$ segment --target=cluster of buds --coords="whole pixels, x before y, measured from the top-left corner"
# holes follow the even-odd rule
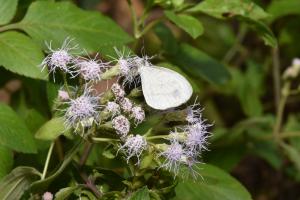
[[[52,74],[59,71],[65,74],[69,74],[71,78],[79,77],[79,86],[72,88],[64,78],[64,86],[58,92],[58,100],[61,104],[62,108],[56,109],[63,113],[66,128],[73,129],[75,133],[82,133],[81,136],[97,135],[96,131],[98,127],[106,123],[111,124],[113,129],[116,133],[114,139],[118,137],[118,152],[121,151],[125,155],[127,162],[134,156],[137,160],[136,164],[139,165],[143,152],[151,149],[151,152],[156,152],[159,158],[163,160],[161,167],[173,172],[177,175],[182,167],[186,165],[196,177],[196,173],[193,170],[194,165],[200,162],[199,159],[202,151],[207,150],[208,140],[210,136],[208,129],[210,126],[202,117],[202,111],[199,105],[195,104],[186,109],[186,125],[180,125],[179,130],[173,131],[166,135],[162,135],[161,139],[167,139],[162,143],[153,143],[151,137],[152,133],[144,135],[134,134],[130,132],[133,124],[136,126],[145,120],[145,112],[142,106],[136,103],[132,97],[127,96],[124,85],[131,87],[133,82],[135,90],[139,82],[138,71],[139,66],[151,65],[147,57],[143,58],[121,54],[117,51],[119,58],[115,60],[115,65],[111,67],[108,63],[95,59],[89,59],[72,55],[71,50],[76,49],[78,46],[70,47],[71,40],[66,40],[61,48],[54,50],[50,47],[50,53],[45,59],[42,64],[43,66],[42,71],[47,66]],[[101,80],[108,79],[105,75],[108,74],[119,77],[118,81],[111,86],[110,90],[105,92],[111,95],[99,94],[93,88],[94,83]],[[109,141],[109,137],[102,141]],[[87,129],[89,134],[85,134]]]
[[[113,117],[112,122],[113,127],[120,136],[123,142],[124,142],[119,149],[125,153],[127,162],[128,162],[130,158],[134,156],[137,157],[137,164],[141,163],[140,162],[140,157],[142,153],[147,147],[147,143],[146,139],[142,136],[138,135],[128,135],[130,131],[130,120],[133,120],[136,126],[137,125],[145,120],[145,112],[142,107],[133,103],[129,98],[125,97],[126,93],[120,84],[114,83],[111,88],[111,90],[115,98],[113,102],[107,102],[106,110],[110,111]]]

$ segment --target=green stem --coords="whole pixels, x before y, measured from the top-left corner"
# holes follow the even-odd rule
[[[44,167],[42,175],[41,180],[45,179],[49,164],[50,160],[53,150],[53,148],[55,143],[54,140],[51,144],[49,149],[48,152]]]
[[[279,106],[281,100],[280,99],[280,90],[281,86],[280,73],[280,64],[279,55],[279,51],[278,47],[276,47],[272,49],[272,53],[273,69],[273,73],[274,91],[275,100],[277,111],[278,113]]]
[[[4,26],[0,27],[0,32],[4,32],[5,31],[14,29],[18,29],[19,27],[17,23],[13,23],[15,24],[11,24]]]
[[[300,132],[288,132],[280,134],[280,138],[285,138],[296,137],[300,137]]]
[[[284,85],[283,90],[282,88],[282,93],[277,110],[276,117],[276,121],[273,132],[274,139],[278,142],[280,139],[280,134],[283,117],[285,105],[286,105],[287,99],[289,95],[290,87],[290,82],[286,82]]]
[[[167,139],[170,137],[167,135],[155,135],[157,136],[152,136],[145,138],[148,140],[162,139]]]
[[[70,98],[71,96],[71,92],[70,92],[67,80],[66,74],[64,73],[62,73],[63,77],[64,85],[66,89],[69,96]]]
[[[243,25],[242,25],[236,37],[236,39],[233,45],[227,52],[223,59],[224,64],[225,63],[229,63],[235,55],[241,48],[241,44],[245,37],[247,32],[247,27]]]
[[[118,139],[106,138],[102,138],[92,137],[92,140],[95,142],[117,142],[121,140]]]
[[[158,23],[162,21],[163,19],[164,21],[164,17],[159,17],[161,18],[158,18],[152,21],[148,24],[146,26],[143,30],[136,35],[138,39],[139,38],[143,36],[143,35],[147,33],[150,29]]]
[[[132,18],[133,27],[134,35],[135,38],[138,39],[139,31],[137,16],[133,7],[132,4],[131,0],[127,0],[130,10]]]

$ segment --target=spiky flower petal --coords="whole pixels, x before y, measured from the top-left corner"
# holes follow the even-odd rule
[[[144,137],[140,135],[135,135],[137,136],[129,135],[131,136],[127,137],[125,143],[118,149],[124,151],[127,157],[126,159],[128,163],[131,157],[136,156],[138,160],[137,162],[138,166],[140,162],[140,157],[143,151],[146,150],[147,146],[147,142],[145,138]]]
[[[70,53],[70,50],[77,49],[77,46],[70,46],[70,44],[72,40],[70,39],[66,39],[63,44],[62,47],[55,50],[53,50],[50,43],[48,47],[50,51],[50,54],[45,58],[41,64],[43,70],[47,67],[49,67],[49,71],[51,72],[55,72],[57,69],[61,70],[66,73],[72,73],[71,67],[67,66],[73,63],[73,57]]]
[[[175,175],[177,175],[179,171],[182,160],[185,155],[185,153],[184,149],[182,145],[176,141],[173,141],[168,147],[165,151],[161,152],[160,155],[161,156],[165,157],[165,160],[161,167],[165,168],[166,170],[174,172]]]
[[[207,148],[208,143],[208,139],[210,136],[210,134],[207,129],[208,129],[208,127],[212,125],[208,124],[206,124],[205,121],[201,120],[194,124],[188,125],[185,130],[186,130],[187,134],[187,138],[185,143],[188,150],[192,152],[193,154],[197,154],[201,153],[201,151],[205,150],[209,150]]]
[[[186,121],[191,124],[196,123],[199,119],[200,117],[201,119],[201,111],[202,113],[203,109],[201,109],[199,104],[196,103],[192,105],[187,107],[187,112]]]
[[[66,109],[65,118],[65,124],[69,127],[74,127],[74,128],[78,126],[78,123],[84,123],[84,125],[87,125],[86,122],[91,122],[91,118],[93,122],[94,121],[97,121],[98,117],[99,109],[100,108],[99,101],[100,97],[92,95],[92,91],[89,89],[85,89],[84,93],[79,97],[75,99],[71,99],[67,102],[66,103],[68,104],[68,108]]]
[[[101,80],[101,77],[100,77],[106,67],[107,66],[103,63],[98,63],[100,62],[94,59],[88,60],[83,59],[79,59],[79,60],[75,66],[78,68],[77,72],[87,81],[96,81]]]

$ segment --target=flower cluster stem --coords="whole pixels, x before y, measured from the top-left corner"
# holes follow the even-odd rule
[[[91,139],[95,142],[116,142],[121,141],[119,139],[105,138],[100,138],[94,137]]]
[[[53,148],[55,143],[54,140],[51,144],[49,149],[48,152],[44,167],[42,175],[41,180],[45,179],[49,164],[50,160],[53,150]]]
[[[279,142],[281,137],[280,136],[281,127],[283,118],[284,110],[290,90],[290,83],[288,80],[284,85],[281,94],[281,96],[277,110],[276,117],[276,122],[273,131],[273,135],[276,142]]]

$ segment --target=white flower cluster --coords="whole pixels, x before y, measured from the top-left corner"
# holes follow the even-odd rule
[[[168,144],[163,143],[159,144],[150,142],[151,138],[148,134],[144,135],[135,135],[130,132],[132,124],[137,125],[141,123],[145,120],[145,110],[126,94],[124,86],[130,86],[133,82],[135,87],[138,82],[138,66],[152,65],[148,61],[148,57],[141,58],[136,56],[126,56],[117,51],[119,58],[115,60],[115,67],[110,68],[108,64],[96,59],[88,59],[73,55],[69,52],[77,48],[77,46],[70,47],[72,40],[67,39],[63,44],[61,48],[54,50],[49,46],[50,53],[42,63],[43,71],[47,66],[52,74],[58,71],[69,74],[71,78],[79,77],[80,87],[72,87],[68,85],[67,80],[64,80],[64,86],[58,92],[58,99],[63,108],[58,110],[63,111],[66,128],[72,128],[77,132],[81,131],[85,134],[85,129],[90,130],[94,130],[89,128],[97,126],[107,122],[111,123],[112,127],[116,131],[116,136],[120,142],[118,151],[122,151],[126,157],[127,163],[133,157],[137,158],[136,164],[139,165],[142,154],[145,150],[152,149],[151,152],[156,152],[163,161],[161,167],[178,174],[182,166],[188,167],[192,173],[196,178],[197,174],[193,169],[194,165],[200,162],[199,159],[203,151],[208,150],[207,146],[210,135],[208,129],[211,125],[206,123],[202,116],[202,110],[198,104],[187,107],[186,121],[186,125],[181,126],[180,132],[176,130],[168,135],[162,135],[160,139],[168,139]],[[104,73],[108,70],[115,69],[116,66],[118,70],[114,76],[118,76],[122,79],[111,86],[107,99],[103,99],[105,95],[101,96],[93,89],[93,84],[102,79]],[[293,64],[298,66],[299,63]],[[123,83],[120,86],[119,82]]]
[[[41,64],[43,71],[47,67],[49,68],[49,72],[55,73],[56,71],[61,70],[62,72],[70,74],[72,78],[74,78],[79,75],[86,81],[97,81],[101,80],[101,74],[107,69],[108,65],[107,63],[104,63],[96,59],[97,58],[91,59],[84,58],[77,56],[77,57],[72,54],[72,51],[78,50],[78,45],[71,46],[73,40],[68,38],[64,42],[61,48],[56,49],[52,49],[51,44],[48,47],[50,51],[49,55],[45,58]]]
[[[189,124],[185,126],[184,125],[182,133],[176,131],[170,133],[170,145],[163,151],[158,156],[164,156],[165,160],[161,167],[173,172],[177,175],[182,165],[186,166],[191,172],[192,176],[197,177],[197,172],[193,170],[194,164],[201,162],[197,159],[200,157],[203,150],[208,150],[207,146],[208,144],[208,139],[210,136],[208,129],[211,125],[206,123],[206,121],[202,119],[201,110],[198,104],[196,104],[187,108],[187,115],[186,120]]]

